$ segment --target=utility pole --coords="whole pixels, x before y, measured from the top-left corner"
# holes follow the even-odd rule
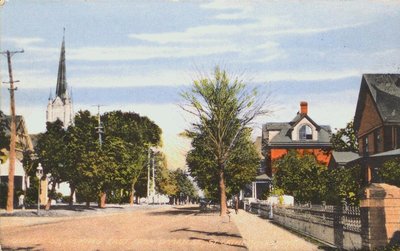
[[[18,88],[14,87],[14,83],[20,81],[14,81],[13,78],[12,71],[11,58],[14,54],[19,53],[23,53],[23,50],[19,51],[7,51],[0,53],[7,56],[8,66],[9,78],[9,82],[5,82],[11,85],[9,89],[10,93],[10,102],[11,116],[10,135],[11,133],[10,142],[9,164],[8,183],[8,190],[6,210],[7,213],[13,213],[14,195],[14,186],[15,164],[15,160],[16,154],[15,150],[16,144],[16,124],[15,103],[14,92]]]
[[[147,183],[147,204],[149,204],[150,187],[150,169],[151,161],[150,163],[151,159],[150,161],[151,153],[151,148],[149,148],[148,151],[148,168]]]
[[[153,202],[154,204],[155,188],[155,152],[153,152],[152,161],[152,194]]]
[[[97,105],[98,109],[98,127],[96,127],[97,132],[99,135],[99,139],[100,149],[102,146],[102,134],[104,133],[103,128],[103,126],[101,124],[100,107],[103,105]]]

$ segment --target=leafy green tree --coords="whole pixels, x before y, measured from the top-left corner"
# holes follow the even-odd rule
[[[359,205],[359,195],[362,183],[361,168],[357,165],[347,168],[329,170],[318,162],[313,154],[307,154],[303,155],[295,151],[289,151],[289,153],[276,161],[277,171],[273,178],[274,190],[286,194],[294,196],[296,201],[302,203],[308,202],[317,203],[321,203],[324,201],[329,204],[339,205],[344,202],[354,205]]]
[[[243,133],[239,135],[237,142],[233,148],[225,167],[226,185],[226,192],[228,196],[231,196],[237,194],[243,186],[253,181],[256,176],[260,160],[254,145],[250,140],[251,130],[247,128]],[[192,143],[193,149],[187,154],[187,161],[189,168],[191,174],[200,188],[204,190],[206,195],[211,199],[215,200],[219,200],[219,186],[218,188],[219,177],[215,175],[215,170],[218,170],[218,166],[212,153],[212,149],[207,143],[203,135],[196,135]]]
[[[326,194],[323,199],[329,204],[339,205],[344,202],[350,205],[359,205],[360,192],[362,187],[363,182],[361,172],[361,168],[359,165],[355,165],[347,168],[342,168],[324,171],[325,177],[327,184]]]
[[[190,133],[196,135],[201,135],[209,146],[215,163],[215,168],[212,169],[211,175],[217,176],[218,180],[220,197],[220,215],[223,216],[227,214],[226,193],[226,170],[227,162],[238,139],[245,129],[254,118],[267,112],[263,108],[265,100],[257,101],[257,94],[256,90],[249,90],[243,82],[237,78],[231,80],[226,72],[216,67],[212,78],[203,78],[194,81],[190,90],[182,93],[182,97],[187,102],[181,107],[196,117],[197,121],[191,124],[193,127]]]
[[[337,132],[332,134],[331,140],[332,146],[335,151],[345,151],[358,152],[358,143],[356,135],[354,128],[354,124],[353,121],[349,121],[351,122],[348,122],[345,128],[340,128]]]
[[[79,111],[75,116],[74,121],[74,125],[72,125],[68,128],[66,137],[67,139],[66,165],[67,170],[66,179],[70,186],[71,191],[69,204],[72,205],[73,201],[73,197],[76,189],[79,191],[77,197],[86,201],[87,207],[96,195],[97,191],[96,191],[94,182],[92,178],[93,173],[90,173],[92,163],[95,162],[96,154],[99,149],[98,135],[96,133],[97,120],[96,117],[92,116],[89,111]]]
[[[386,183],[400,187],[400,158],[394,158],[396,159],[392,159],[385,162],[382,167],[378,169],[378,173],[385,183]]]
[[[322,165],[316,160],[314,155],[310,154],[306,154],[302,155],[293,150],[274,162],[278,170],[273,177],[274,187],[283,190],[286,194],[291,195],[300,203],[308,202],[319,203],[324,200],[327,188],[326,175],[323,174],[327,167]]]
[[[176,188],[175,197],[179,199],[179,203],[187,203],[187,199],[189,198],[189,200],[194,198],[197,197],[197,193],[193,183],[192,182],[184,171],[179,168],[172,172],[172,178],[175,180],[176,184]]]
[[[49,210],[51,205],[51,200],[54,199],[56,185],[64,181],[67,175],[66,162],[66,143],[65,139],[66,133],[63,127],[63,123],[59,120],[53,122],[47,122],[47,131],[39,135],[38,142],[35,150],[38,156],[38,161],[42,164],[43,168],[43,177],[46,177],[49,173],[49,183],[51,187],[49,194],[49,198],[46,206],[46,210]]]
[[[7,152],[9,148],[10,142],[10,138],[6,133],[8,130],[8,125],[7,123],[5,114],[0,110],[0,163],[4,163],[6,161],[7,157]]]
[[[135,187],[148,163],[148,153],[149,147],[161,145],[161,129],[156,124],[146,117],[144,117],[132,112],[113,111],[105,114],[102,117],[103,124],[106,129],[105,140],[111,137],[121,139],[124,143],[124,147],[125,153],[123,158],[119,159],[119,170],[118,172],[120,176],[119,182],[120,186],[116,188],[123,192],[125,191],[129,191],[129,200],[131,205],[133,205],[134,197],[136,191]]]

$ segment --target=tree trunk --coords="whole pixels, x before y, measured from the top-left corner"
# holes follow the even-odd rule
[[[224,171],[222,170],[220,170],[219,179],[220,197],[220,216],[226,216],[227,214],[227,207],[226,190],[224,176]]]
[[[69,206],[73,206],[73,199],[75,192],[75,185],[70,184],[70,192],[71,190],[70,195],[69,202]]]
[[[52,182],[52,185],[50,193],[48,199],[45,209],[47,211],[49,210],[51,206],[51,202],[55,193],[56,183],[57,182]]]
[[[86,198],[86,207],[88,207],[89,209],[90,205],[90,199],[88,195]]]
[[[134,192],[135,194],[134,184],[132,184],[130,194],[130,206],[133,206],[134,204]]]
[[[100,194],[99,207],[101,208],[105,208],[106,204],[106,194],[105,192],[101,192]]]

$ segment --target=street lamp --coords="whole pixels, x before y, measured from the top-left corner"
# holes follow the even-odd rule
[[[36,176],[38,179],[38,198],[37,211],[37,215],[39,215],[40,209],[40,181],[43,175],[43,169],[40,163],[39,163],[37,168],[36,171]]]

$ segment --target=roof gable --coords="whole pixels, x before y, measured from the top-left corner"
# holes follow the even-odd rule
[[[400,123],[400,74],[363,74],[359,94],[354,121],[354,126],[356,131],[359,131],[361,125],[363,114],[366,104],[368,94],[371,97],[377,112],[380,118],[383,123]]]

